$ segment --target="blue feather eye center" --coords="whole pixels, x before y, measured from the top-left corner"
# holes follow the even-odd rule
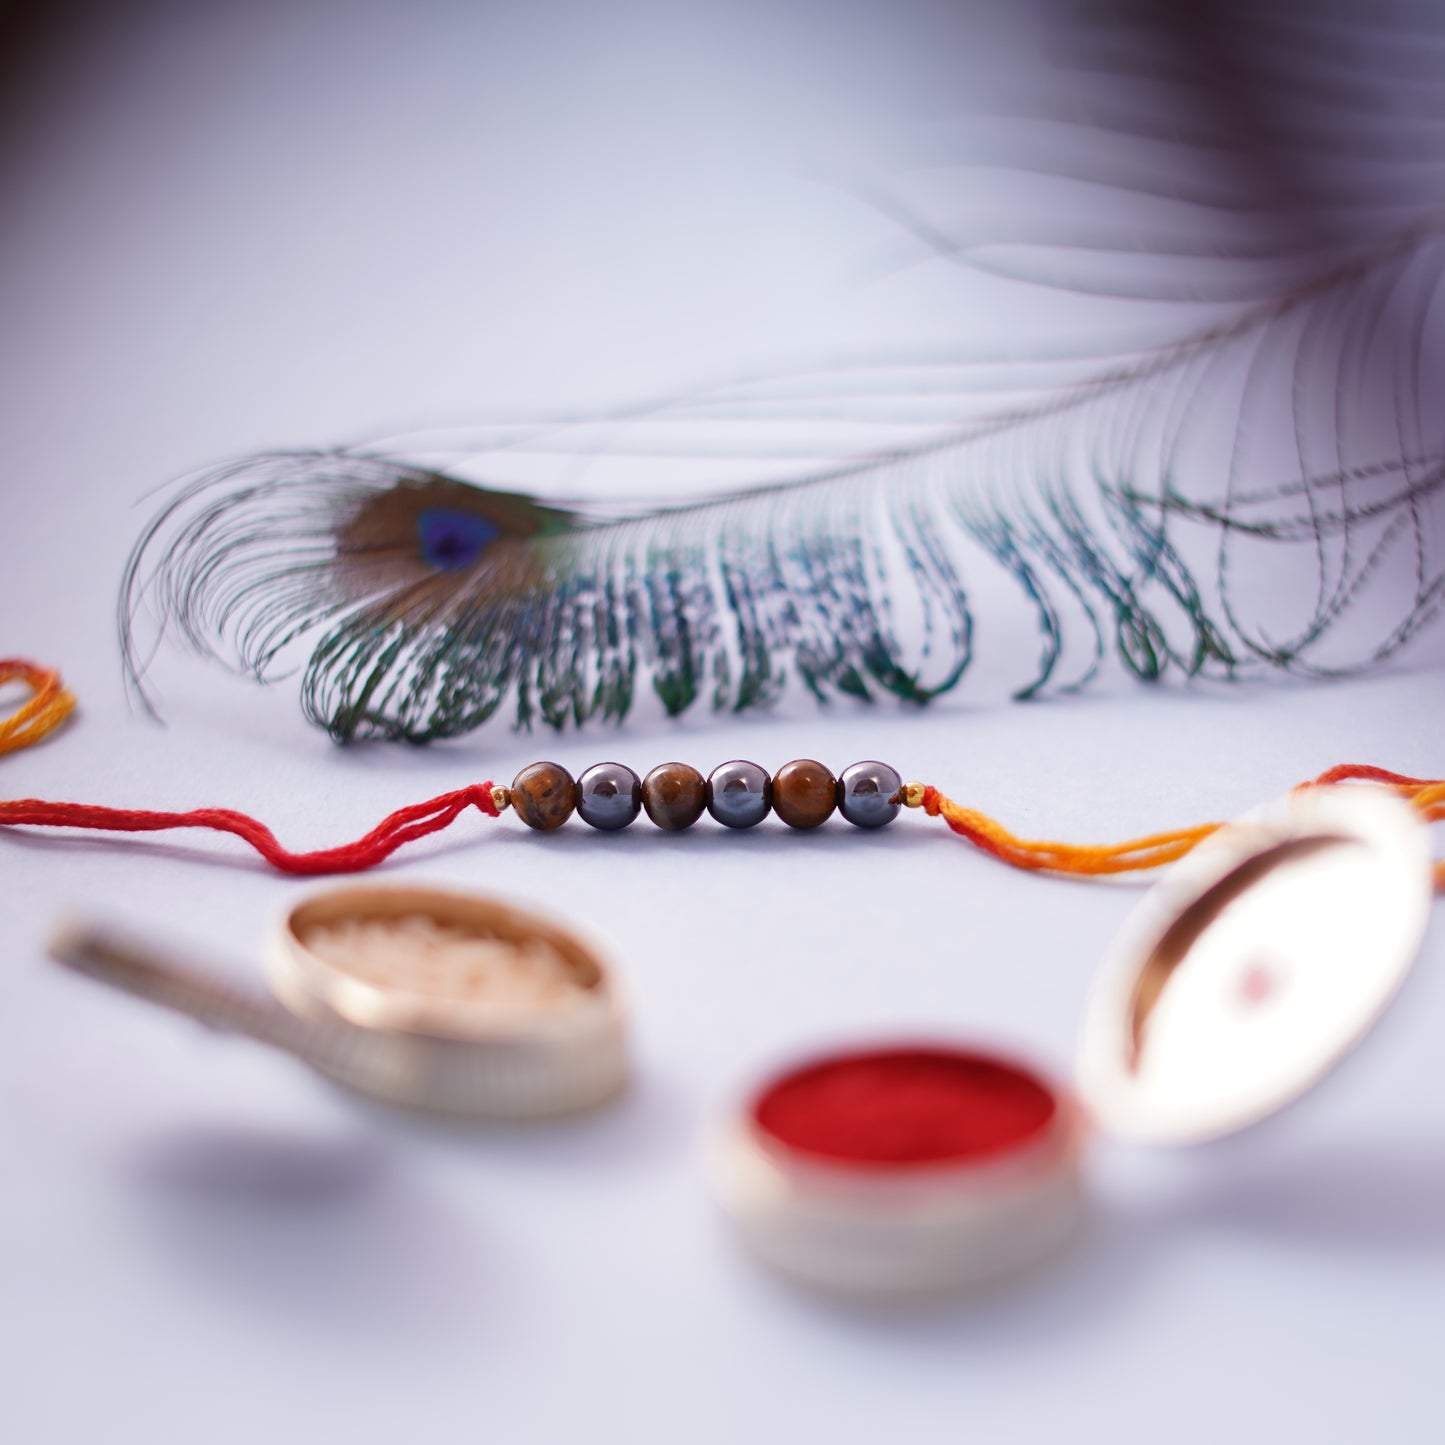
[[[433,508],[420,513],[417,523],[417,534],[425,560],[444,572],[462,570],[474,564],[486,546],[500,536],[500,529],[492,522],[475,514],[452,508]]]

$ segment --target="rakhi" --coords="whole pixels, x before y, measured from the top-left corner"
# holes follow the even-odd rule
[[[82,829],[132,834],[194,828],[228,833],[245,841],[273,867],[288,874],[311,876],[360,872],[375,867],[398,849],[449,826],[471,807],[494,819],[510,809],[530,828],[547,833],[565,824],[574,813],[604,833],[625,827],[643,811],[659,827],[670,832],[690,828],[705,812],[733,830],[756,826],[770,811],[795,830],[812,830],[837,812],[856,826],[871,829],[888,824],[904,806],[943,820],[953,832],[998,860],[1018,869],[1081,876],[1102,876],[1146,870],[1177,860],[1223,825],[1212,822],[1101,846],[1020,838],[984,813],[957,804],[930,784],[902,783],[894,768],[872,761],[855,764],[836,778],[822,763],[800,758],[782,766],[772,778],[758,765],[741,759],[724,763],[707,778],[685,763],[665,763],[641,778],[619,763],[603,763],[589,769],[576,781],[558,764],[539,761],[521,770],[509,788],[489,781],[464,787],[392,812],[361,839],[331,848],[299,853],[283,847],[269,828],[241,811],[208,807],[182,812],[129,809],[31,799],[0,801],[0,826]],[[1366,765],[1341,765],[1300,786],[1313,788],[1355,783],[1383,784],[1413,805],[1427,822],[1445,819],[1445,780],[1417,779]],[[1437,886],[1445,887],[1445,864],[1436,869]]]
[[[837,776],[815,759],[794,759],[770,775],[754,761],[730,760],[706,775],[684,762],[664,763],[642,777],[621,763],[603,761],[574,778],[559,764],[543,760],[524,767],[508,786],[486,780],[392,812],[362,838],[336,847],[300,853],[283,847],[269,828],[243,812],[211,807],[179,812],[121,808],[35,799],[0,801],[0,826],[58,828],[127,833],[204,829],[239,836],[278,871],[305,876],[352,873],[374,868],[402,846],[446,828],[471,807],[494,819],[511,809],[528,828],[545,833],[565,825],[574,814],[602,833],[625,829],[643,812],[663,831],[684,831],[706,814],[728,829],[751,829],[772,813],[794,830],[809,832],[837,813],[856,827],[871,830],[890,824],[904,807],[920,809],[987,854],[1017,869],[1081,876],[1104,876],[1151,869],[1177,860],[1223,825],[1215,822],[1155,833],[1116,844],[1088,845],[1020,838],[978,810],[962,807],[932,785],[903,781],[895,768],[875,760],[854,763]],[[0,726],[0,752],[8,731],[23,727],[11,748],[34,743],[64,720],[75,703],[56,671],[18,660],[0,661],[0,678],[23,677],[36,688],[36,698]],[[1445,780],[1418,779],[1367,765],[1345,764],[1330,769],[1295,790],[1364,782],[1389,787],[1431,823],[1445,818]],[[1436,886],[1445,888],[1444,862],[1436,867]]]

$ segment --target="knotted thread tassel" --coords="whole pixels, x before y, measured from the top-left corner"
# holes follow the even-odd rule
[[[64,722],[75,706],[76,697],[64,687],[58,670],[45,668],[23,659],[0,659],[0,684],[18,680],[31,686],[33,697],[0,723],[0,755],[35,744]]]

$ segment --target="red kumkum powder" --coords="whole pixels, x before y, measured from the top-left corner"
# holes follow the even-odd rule
[[[1019,1067],[984,1054],[940,1048],[910,1047],[866,1051],[836,1056],[798,1069],[769,1086],[754,1103],[753,1116],[759,1130],[790,1150],[832,1161],[871,1169],[973,1162],[1013,1150],[1043,1131],[1058,1113],[1055,1095],[1041,1080]]]

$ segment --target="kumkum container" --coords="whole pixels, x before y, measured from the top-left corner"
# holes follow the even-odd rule
[[[1039,1263],[1078,1234],[1085,1207],[1083,1157],[1093,1135],[1160,1144],[1191,1144],[1235,1132],[1270,1117],[1309,1089],[1367,1034],[1403,982],[1419,948],[1432,892],[1427,834],[1414,810],[1381,788],[1309,789],[1227,826],[1176,864],[1133,913],[1100,970],[1085,1019],[1074,1084],[1065,1086],[1021,1061],[952,1042],[896,1043],[818,1056],[780,1072],[755,1089],[720,1132],[711,1160],[715,1189],[746,1245],[767,1265],[810,1286],[861,1297],[936,1293],[990,1283]]]
[[[483,896],[430,889],[365,885],[340,888],[311,896],[286,912],[271,938],[266,958],[267,979],[282,1006],[313,1026],[324,1046],[311,1051],[307,1061],[346,1085],[409,1107],[498,1118],[526,1118],[579,1111],[599,1104],[621,1091],[628,1074],[625,1016],[616,983],[595,945],[548,919]]]
[[[481,895],[421,888],[361,885],[315,894],[287,910],[271,935],[266,960],[270,996],[111,927],[83,920],[62,920],[50,942],[51,957],[82,975],[226,1032],[239,1034],[282,1050],[348,1087],[400,1105],[458,1115],[521,1119],[587,1110],[620,1092],[628,1076],[626,1017],[617,985],[596,945],[551,920]]]

